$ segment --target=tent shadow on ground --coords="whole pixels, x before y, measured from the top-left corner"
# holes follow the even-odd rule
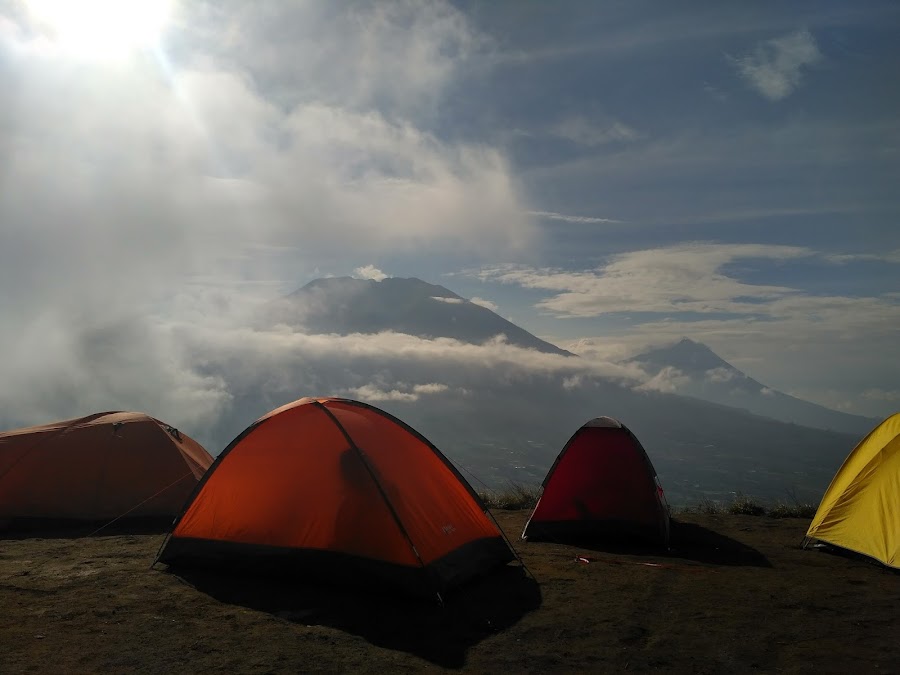
[[[445,668],[460,668],[464,666],[468,649],[490,636],[514,625],[527,613],[538,608],[542,601],[539,586],[520,566],[510,565],[478,579],[448,594],[444,605],[392,595],[387,591],[373,591],[356,588],[342,588],[335,585],[311,585],[278,578],[261,579],[195,569],[168,569],[174,574],[198,590],[221,602],[263,611],[298,624],[330,627],[361,637],[376,646],[410,653]]]
[[[771,563],[761,552],[746,544],[696,524],[672,520],[669,555],[676,557],[714,565],[735,566],[773,567]]]
[[[564,541],[559,540],[552,543],[564,544],[593,551],[620,554],[673,558],[720,566],[740,566],[773,567],[768,559],[756,549],[736,540],[696,524],[671,520],[669,550],[665,551],[658,546],[633,539],[568,539]]]

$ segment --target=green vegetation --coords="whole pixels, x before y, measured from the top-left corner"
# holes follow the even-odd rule
[[[806,503],[794,503],[790,504],[782,502],[778,502],[774,506],[767,510],[767,516],[775,518],[803,518],[812,519],[816,513],[817,505]]]
[[[816,505],[798,500],[795,495],[790,494],[787,501],[777,501],[773,504],[769,504],[738,492],[730,502],[723,503],[704,498],[694,505],[673,508],[672,512],[711,514],[726,514],[760,516],[765,516],[773,518],[803,518],[810,519],[814,516],[817,509]]]
[[[766,514],[766,509],[763,505],[752,498],[738,493],[727,507],[726,511],[731,514],[738,515],[743,515],[760,516]]]

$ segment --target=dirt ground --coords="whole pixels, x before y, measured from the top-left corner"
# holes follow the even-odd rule
[[[215,575],[178,575],[150,567],[163,535],[122,535],[75,539],[59,537],[0,540],[0,673],[184,673],[207,672],[256,673],[457,670],[484,672],[629,672],[742,673],[746,672],[825,673],[900,673],[900,574],[862,560],[798,548],[808,522],[732,515],[679,515],[670,554],[517,542],[527,512],[500,512],[495,516],[513,541],[536,582],[515,564],[448,597],[445,607],[401,600],[384,593],[347,591],[319,584]]]

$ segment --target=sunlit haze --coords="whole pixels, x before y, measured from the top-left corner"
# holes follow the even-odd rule
[[[807,407],[790,420],[858,432],[900,407],[900,227],[900,97],[897,86],[899,4],[891,1],[791,3],[628,2],[530,3],[496,0],[407,0],[268,2],[77,0],[0,0],[0,344],[0,425],[10,427],[122,408],[152,413],[220,449],[246,420],[300,396],[336,394],[383,402],[402,418],[464,404],[487,410],[479,395],[502,386],[508,414],[522,419],[522,395],[535,397],[549,448],[584,419],[552,420],[547,407],[577,400],[579,415],[611,414],[618,401],[634,402],[627,424],[654,426],[652,411],[635,412],[646,393],[699,397],[772,416],[794,409],[785,394],[844,414]],[[344,284],[308,295],[289,323],[262,324],[254,312],[319,278],[355,277],[384,292],[350,318]],[[639,364],[629,358],[685,337],[692,341]],[[580,358],[529,350],[537,337]],[[415,296],[425,303],[413,320],[395,314]],[[597,392],[612,380],[632,393],[604,399]]]
[[[124,58],[136,50],[154,46],[170,15],[172,0],[28,0],[27,5],[38,26],[46,31],[47,37],[65,51],[76,57],[103,60]]]

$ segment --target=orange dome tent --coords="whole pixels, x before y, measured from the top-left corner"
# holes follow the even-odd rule
[[[510,562],[514,556],[475,492],[450,463],[430,442],[404,423],[371,405],[339,398],[304,398],[272,411],[252,424],[223,452],[195,490],[157,559],[171,565],[199,565],[261,570],[276,567],[306,578],[324,578],[369,584],[380,580],[415,595],[438,594],[494,567]]]
[[[197,442],[154,418],[135,412],[105,412],[84,417],[0,433],[0,524],[28,527],[86,521],[102,522],[121,519],[164,519],[170,522],[181,510],[185,501],[214,459]]]
[[[525,527],[521,538],[535,540],[557,540],[608,537],[635,537],[667,546],[669,538],[669,514],[655,471],[643,447],[631,431],[617,420],[607,417],[598,417],[586,423],[574,434],[560,453],[544,481],[543,493]]]

